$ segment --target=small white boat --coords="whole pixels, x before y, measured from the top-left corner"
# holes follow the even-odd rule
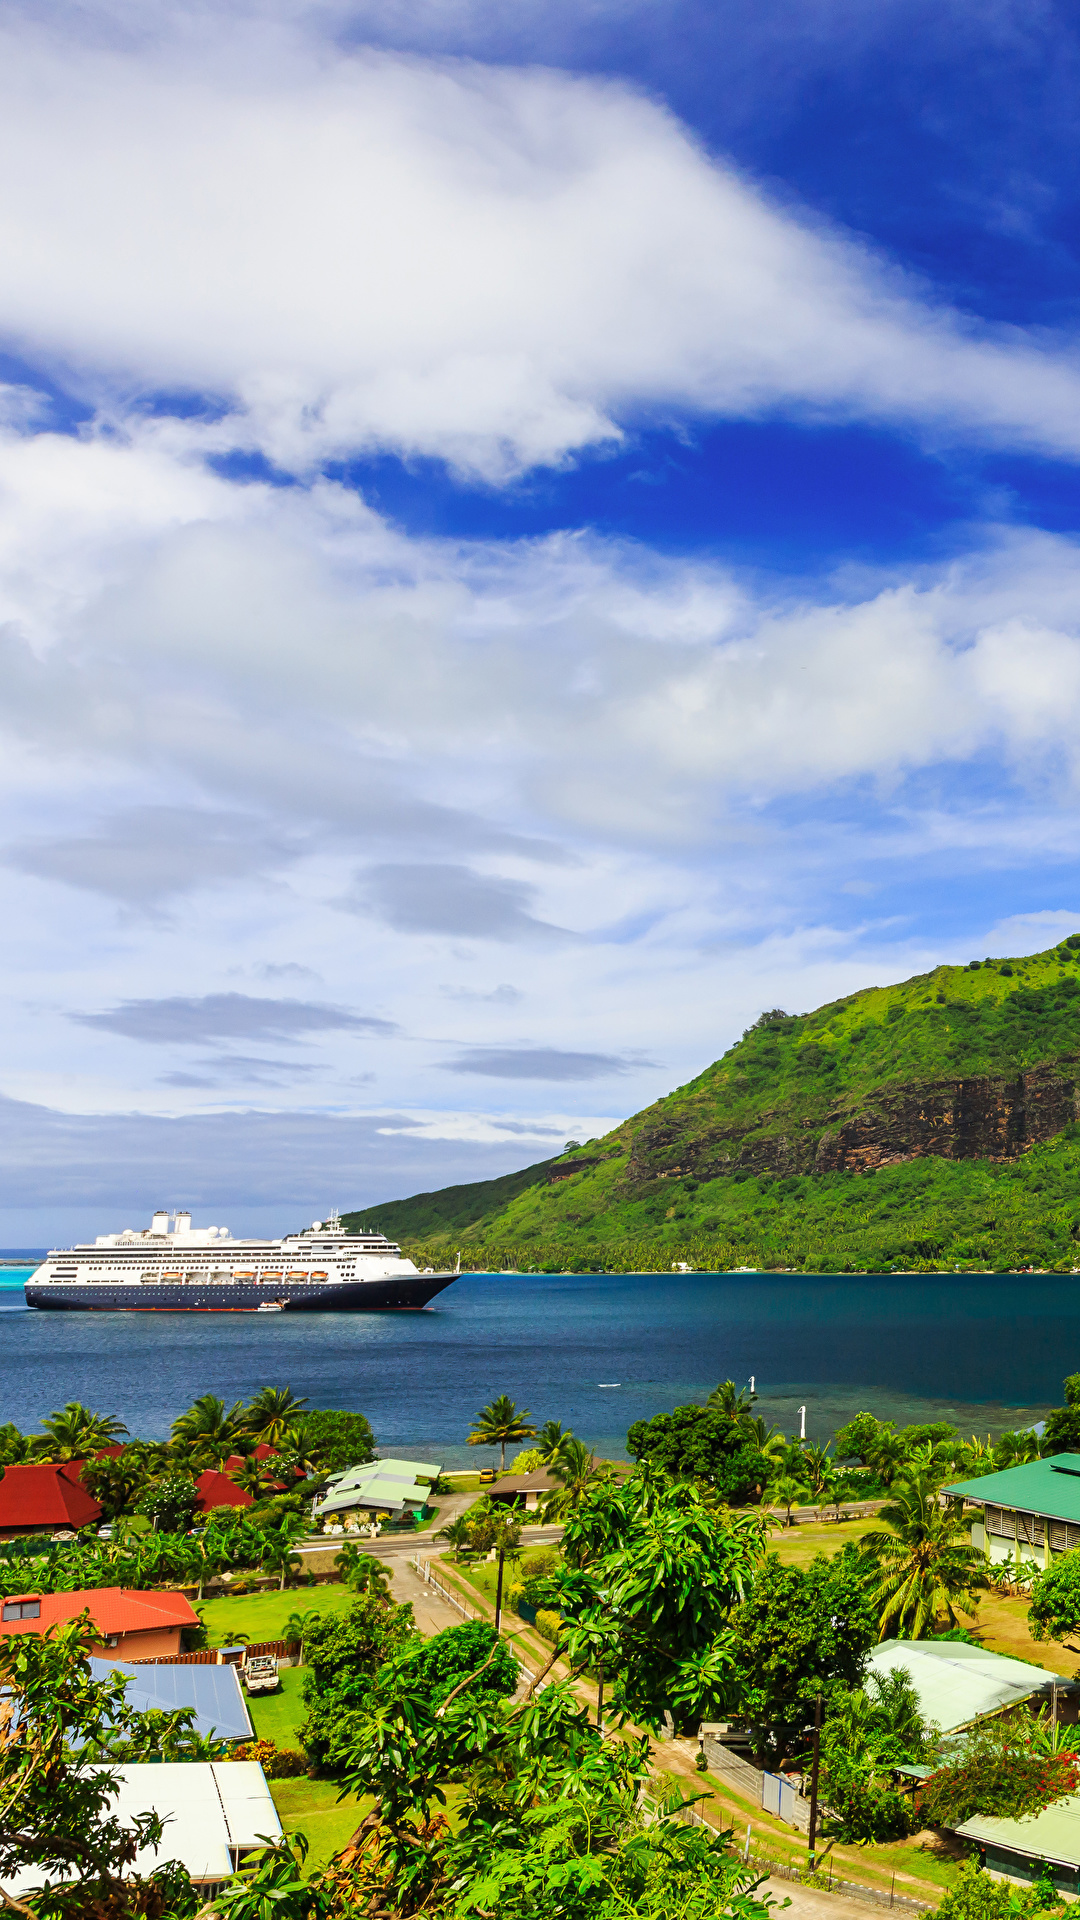
[[[260,1303],[255,1310],[258,1313],[274,1313],[284,1311],[286,1303],[279,1301]]]

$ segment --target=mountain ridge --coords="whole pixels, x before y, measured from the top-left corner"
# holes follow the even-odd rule
[[[1080,1149],[1076,1142],[1080,1069],[1080,934],[1040,954],[939,967],[893,986],[867,988],[802,1015],[768,1011],[702,1073],[598,1139],[507,1178],[371,1207],[353,1218],[377,1221],[430,1264],[456,1236],[472,1266],[646,1268],[748,1265],[819,1271],[906,1267],[1065,1265],[1080,1263]]]

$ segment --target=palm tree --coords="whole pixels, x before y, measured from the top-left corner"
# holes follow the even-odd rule
[[[227,1414],[223,1401],[209,1392],[198,1397],[191,1407],[173,1422],[170,1432],[173,1445],[179,1450],[192,1453],[214,1452],[220,1454],[232,1448],[235,1436],[235,1408]]]
[[[284,1524],[264,1534],[260,1564],[265,1572],[280,1574],[279,1591],[284,1591],[287,1576],[301,1570],[303,1563],[301,1557],[295,1550],[295,1543],[304,1531],[303,1526]]]
[[[299,1645],[299,1663],[303,1665],[303,1652],[305,1640],[311,1628],[320,1622],[322,1617],[318,1609],[309,1609],[302,1612],[293,1612],[284,1624],[282,1636],[286,1643]]]
[[[118,1437],[129,1433],[126,1425],[116,1417],[94,1413],[80,1403],[74,1401],[66,1404],[62,1411],[52,1413],[40,1423],[47,1438],[37,1443],[38,1457],[58,1461],[85,1458],[107,1447]]]
[[[816,1495],[820,1493],[829,1475],[832,1464],[829,1454],[829,1446],[821,1447],[809,1443],[802,1447],[801,1473],[811,1491]]]
[[[779,1428],[767,1427],[765,1421],[759,1415],[745,1422],[746,1433],[773,1468],[777,1469],[788,1453],[788,1442]]]
[[[335,1566],[341,1571],[346,1585],[357,1594],[368,1594],[381,1599],[388,1599],[391,1582],[390,1572],[384,1563],[373,1556],[363,1552],[352,1543],[347,1543],[335,1557]]]
[[[244,1410],[242,1421],[247,1431],[259,1441],[277,1446],[295,1429],[298,1419],[308,1407],[308,1400],[296,1398],[289,1387],[278,1389],[264,1386],[252,1399]]]
[[[554,1420],[548,1420],[538,1430],[536,1436],[537,1442],[536,1451],[540,1454],[542,1467],[549,1467],[559,1455],[566,1442],[573,1439],[572,1429],[564,1429],[561,1422]]]
[[[784,1507],[786,1516],[785,1525],[791,1526],[791,1512],[794,1505],[805,1499],[809,1491],[805,1483],[788,1473],[784,1473],[768,1484],[765,1494],[767,1504],[778,1504]]]
[[[247,1458],[241,1467],[234,1470],[230,1476],[240,1489],[250,1494],[255,1501],[265,1496],[269,1490],[263,1482],[269,1463]]]
[[[478,1413],[474,1429],[467,1437],[469,1445],[500,1446],[500,1471],[505,1471],[505,1453],[507,1444],[534,1437],[536,1433],[527,1409],[519,1411],[508,1395],[500,1395]]]
[[[708,1409],[722,1414],[740,1427],[746,1427],[752,1418],[751,1409],[757,1398],[756,1394],[736,1389],[734,1382],[728,1380],[717,1385],[709,1395],[706,1404]]]
[[[455,1559],[458,1563],[470,1549],[473,1543],[472,1532],[467,1515],[460,1515],[438,1531],[434,1538],[447,1541],[453,1550]]]
[[[879,1607],[879,1640],[902,1634],[913,1639],[923,1638],[942,1614],[951,1628],[957,1625],[954,1603],[970,1616],[974,1611],[973,1594],[988,1585],[984,1553],[966,1543],[961,1502],[940,1503],[937,1479],[924,1473],[912,1473],[893,1482],[891,1502],[881,1508],[879,1517],[892,1531],[876,1530],[864,1536],[861,1543],[882,1568],[876,1597]]]
[[[611,1470],[607,1465],[601,1466],[585,1444],[569,1436],[559,1453],[552,1461],[550,1471],[553,1477],[560,1482],[559,1488],[547,1497],[544,1508],[544,1523],[563,1518],[575,1511],[593,1484],[598,1481],[610,1478]]]

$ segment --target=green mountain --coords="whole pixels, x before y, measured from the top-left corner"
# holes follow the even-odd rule
[[[1058,947],[1031,957],[940,968],[892,987],[868,989],[804,1015],[766,1012],[719,1061],[612,1132],[516,1175],[370,1208],[347,1218],[381,1226],[427,1266],[460,1245],[466,1266],[542,1270],[664,1270],[680,1260],[698,1268],[762,1267],[814,1271],[1080,1268],[1080,1127],[1077,1123],[1077,1069],[1080,1058],[1080,934]]]

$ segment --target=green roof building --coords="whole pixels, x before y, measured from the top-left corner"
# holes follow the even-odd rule
[[[1036,1559],[1047,1567],[1055,1556],[1080,1546],[1080,1455],[1065,1453],[1017,1466],[969,1481],[950,1484],[942,1491],[981,1507],[983,1515],[972,1524],[971,1543],[984,1549],[991,1561],[999,1563],[1015,1559]]]
[[[430,1499],[431,1485],[419,1484],[423,1481],[435,1482],[441,1470],[440,1464],[388,1459],[373,1462],[330,1477],[326,1493],[313,1509],[314,1518],[331,1520],[361,1509],[371,1516],[402,1517],[407,1513],[421,1516]]]

